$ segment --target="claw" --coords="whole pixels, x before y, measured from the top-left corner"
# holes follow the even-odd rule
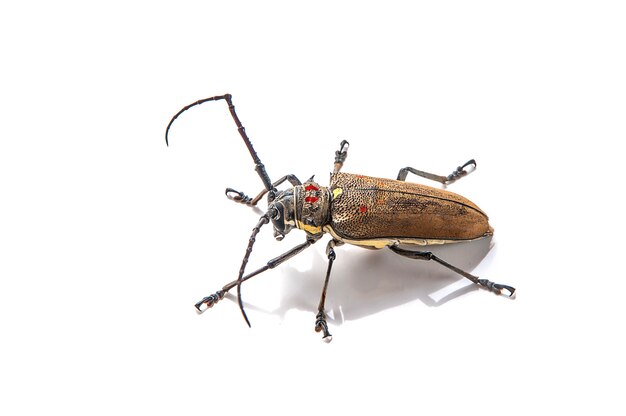
[[[513,299],[516,291],[516,289],[510,286],[506,285],[498,284],[493,284],[495,285],[493,286],[501,292],[497,294],[502,294],[501,290],[505,290],[509,292],[508,297]]]
[[[459,168],[457,169],[462,170],[466,167],[470,165],[473,165],[474,170],[477,166],[477,165],[474,159],[471,159]]]
[[[341,168],[347,157],[347,152],[349,147],[349,143],[345,140],[343,140],[340,144],[340,148],[339,150],[335,152],[335,163],[334,172],[337,173]]]
[[[449,184],[465,176],[470,173],[475,169],[477,165],[474,159],[472,159],[467,162],[461,166],[457,167],[457,169],[451,174],[447,176],[446,180],[446,184]],[[464,169],[470,165],[472,165],[472,170],[468,171]]]
[[[231,188],[226,188],[225,193],[228,199],[232,200],[239,203],[246,204],[250,203],[253,199],[251,198],[242,192],[235,190]]]
[[[513,299],[516,289],[510,286],[496,283],[490,281],[486,279],[479,279],[477,283],[498,295],[503,294],[501,290],[505,290],[509,292],[508,297]]]
[[[202,299],[202,300],[198,302],[194,305],[198,313],[202,313],[208,309],[211,308],[224,297],[225,293],[223,290],[220,290],[215,293]]]
[[[332,341],[332,336],[329,332],[324,311],[320,311],[316,316],[315,331],[318,332],[322,331],[324,335],[322,339],[324,342],[329,343]]]
[[[207,310],[210,306],[208,306],[208,303],[210,299],[209,297],[205,297],[194,305],[198,313],[202,313]]]

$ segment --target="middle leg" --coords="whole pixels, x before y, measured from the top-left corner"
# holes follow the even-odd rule
[[[341,169],[347,157],[347,153],[349,146],[349,142],[345,140],[343,140],[340,144],[340,148],[339,150],[335,152],[335,159],[333,173],[338,173]]]
[[[342,242],[333,239],[327,244],[326,252],[329,262],[322,293],[318,308],[318,314],[316,315],[315,330],[317,332],[323,331],[323,340],[328,343],[332,340],[332,336],[328,330],[328,326],[326,321],[325,306],[326,295],[331,271],[333,263],[336,257],[334,247],[344,244]]]

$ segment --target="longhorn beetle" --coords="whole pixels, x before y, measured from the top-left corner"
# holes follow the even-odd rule
[[[377,178],[340,172],[347,155],[349,144],[345,139],[335,153],[334,167],[329,186],[325,187],[313,181],[313,177],[303,183],[292,173],[272,182],[235,111],[230,93],[199,100],[186,106],[173,116],[166,129],[165,138],[167,146],[170,127],[182,113],[193,107],[209,101],[225,100],[241,136],[255,164],[255,169],[265,187],[254,199],[229,187],[224,193],[231,200],[253,207],[267,194],[268,208],[253,229],[236,279],[194,305],[200,314],[221,300],[232,288],[237,287],[238,304],[246,323],[250,326],[241,297],[241,283],[294,257],[319,240],[326,232],[332,236],[326,247],[328,265],[315,323],[316,332],[322,331],[324,340],[329,343],[332,338],[328,328],[324,307],[331,270],[336,257],[335,248],[345,243],[375,249],[387,248],[400,255],[413,259],[434,261],[494,293],[501,294],[504,289],[510,298],[515,292],[515,288],[477,277],[450,264],[428,251],[403,248],[436,244],[445,244],[484,238],[493,234],[487,215],[470,200],[451,192],[405,181],[409,173],[447,185],[461,178],[477,167],[473,159],[458,167],[449,176],[441,176],[406,167],[400,170],[396,180]],[[295,227],[306,233],[305,241],[266,263],[266,265],[246,275],[245,270],[257,235],[262,227],[272,221],[275,239],[280,240]],[[288,181],[293,187],[279,191],[276,187]]]

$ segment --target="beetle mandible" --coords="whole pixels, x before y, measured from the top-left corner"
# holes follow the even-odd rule
[[[210,101],[225,100],[231,114],[255,164],[255,168],[265,188],[254,198],[231,188],[226,189],[226,196],[233,201],[254,207],[267,194],[268,207],[252,231],[237,279],[225,285],[219,290],[195,304],[197,311],[201,313],[221,300],[227,292],[236,287],[239,307],[246,322],[250,326],[241,298],[241,283],[294,257],[319,240],[326,232],[332,236],[326,247],[328,265],[315,323],[315,330],[323,333],[323,339],[329,343],[332,337],[328,329],[324,307],[331,270],[336,257],[335,248],[346,243],[372,249],[388,248],[399,255],[418,260],[432,260],[470,280],[481,287],[498,294],[505,290],[511,298],[515,292],[515,288],[477,277],[447,262],[428,251],[403,248],[436,244],[445,244],[484,238],[493,234],[487,215],[471,201],[452,192],[405,181],[409,173],[447,185],[461,178],[477,167],[473,159],[460,166],[449,175],[441,176],[407,167],[400,170],[396,180],[377,178],[340,172],[347,155],[349,144],[345,139],[336,153],[329,186],[325,187],[313,181],[313,177],[303,183],[292,173],[272,182],[235,111],[230,93],[199,100],[186,106],[173,116],[166,129],[165,138],[167,146],[170,127],[182,113],[195,106]],[[277,257],[268,261],[266,265],[248,274],[244,274],[257,235],[262,227],[271,222],[273,226],[275,239],[280,240],[295,227],[306,233],[306,241]],[[279,191],[276,187],[288,181],[293,187]]]

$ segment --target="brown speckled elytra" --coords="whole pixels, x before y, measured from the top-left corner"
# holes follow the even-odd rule
[[[504,289],[511,298],[516,290],[512,287],[481,279],[450,264],[428,251],[400,248],[469,241],[491,236],[493,231],[484,212],[468,199],[448,191],[405,181],[408,172],[447,185],[468,174],[467,167],[476,168],[476,162],[472,159],[447,176],[436,175],[408,167],[401,169],[396,180],[377,178],[340,172],[347,155],[349,144],[344,139],[335,153],[334,169],[328,187],[320,185],[311,178],[303,183],[292,173],[272,183],[235,111],[231,94],[199,100],[181,109],[169,122],[165,134],[166,144],[171,124],[184,112],[190,108],[208,101],[225,100],[241,135],[255,163],[255,169],[264,184],[264,189],[254,198],[231,188],[226,188],[226,196],[233,201],[255,207],[260,199],[267,193],[268,208],[252,231],[237,279],[223,286],[220,290],[196,303],[195,307],[200,313],[216,304],[235,286],[238,291],[238,303],[246,323],[250,325],[241,299],[241,283],[288,260],[319,240],[327,232],[331,237],[326,249],[328,266],[315,324],[315,330],[323,333],[323,339],[328,343],[332,338],[328,330],[324,307],[330,274],[336,256],[334,248],[345,243],[372,249],[388,248],[398,254],[412,259],[432,260],[472,281],[484,288],[500,295]],[[280,240],[295,227],[306,233],[306,241],[270,261],[264,266],[246,275],[245,269],[260,227],[272,221],[275,239]],[[277,187],[288,180],[293,187],[279,191]]]

